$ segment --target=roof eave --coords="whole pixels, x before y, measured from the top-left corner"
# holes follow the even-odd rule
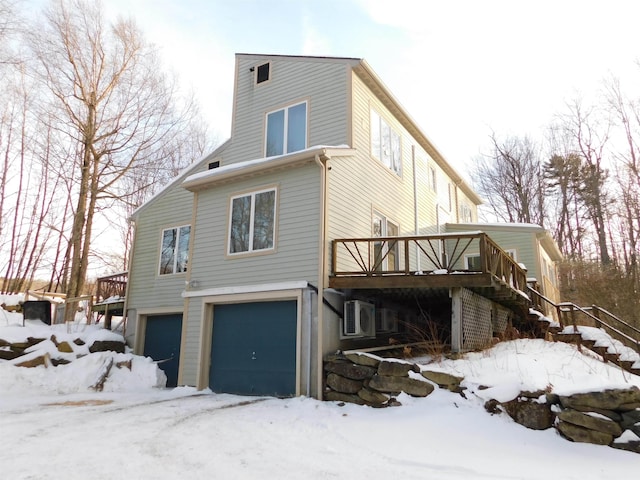
[[[366,81],[373,82],[378,92],[383,101],[387,100],[387,106],[407,130],[420,144],[434,160],[475,205],[480,205],[484,203],[481,198],[462,177],[447,161],[444,157],[418,126],[416,122],[404,108],[365,60],[361,60],[358,66],[353,69],[371,88],[371,84]]]
[[[206,160],[214,158],[230,144],[231,139],[229,138],[211,152],[206,154],[183,169],[180,173],[164,186],[154,195],[137,208],[128,218],[129,221],[135,222],[141,213],[145,210],[152,204],[167,193],[172,187],[176,185],[185,178],[192,174],[194,170],[200,167]]]
[[[354,149],[346,147],[319,147],[308,149],[290,154],[280,156],[267,162],[261,161],[257,161],[249,164],[241,168],[232,169],[225,171],[212,171],[212,174],[190,179],[188,178],[182,182],[181,186],[186,189],[193,192],[208,188],[217,184],[223,183],[240,178],[261,174],[267,171],[278,170],[298,164],[303,164],[309,162],[314,162],[316,158],[324,162],[332,157],[350,156],[356,153]]]

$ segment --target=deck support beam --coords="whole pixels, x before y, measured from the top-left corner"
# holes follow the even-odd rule
[[[449,294],[452,300],[451,313],[451,349],[452,353],[461,353],[463,349],[463,339],[462,316],[462,287],[452,287]]]

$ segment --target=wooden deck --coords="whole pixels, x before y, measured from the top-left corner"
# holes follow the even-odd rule
[[[100,316],[105,315],[105,328],[111,328],[111,320],[113,316],[124,316],[124,312],[126,289],[128,277],[128,271],[116,274],[98,278],[97,283],[96,300],[92,306],[91,310]]]
[[[485,297],[512,308],[528,307],[530,301],[526,294],[527,288],[527,272],[483,232],[472,233],[400,237],[383,237],[339,239],[332,242],[332,273],[329,279],[330,288],[345,290],[357,290],[363,293],[376,293],[400,297],[409,295],[427,297],[448,295],[449,289],[459,287],[467,288]]]

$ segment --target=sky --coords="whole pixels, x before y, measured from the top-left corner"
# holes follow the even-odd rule
[[[624,373],[620,369],[570,345],[537,339],[501,342],[489,350],[470,353],[457,360],[421,358],[420,368],[447,372],[464,377],[465,397],[439,388],[423,399],[401,394],[397,397],[402,406],[382,409],[320,401],[303,397],[284,399],[236,396],[191,388],[161,389],[164,376],[150,358],[111,352],[88,353],[88,347],[94,339],[111,340],[118,335],[84,323],[48,326],[31,320],[23,328],[21,315],[0,309],[0,338],[14,343],[30,337],[47,338],[54,334],[59,342],[67,341],[75,351],[66,355],[69,365],[28,368],[13,365],[19,361],[0,361],[0,462],[4,478],[94,480],[121,478],[162,480],[215,478],[241,480],[277,479],[284,480],[342,478],[421,480],[428,478],[443,480],[493,479],[498,480],[600,480],[604,478],[623,480],[637,478],[640,455],[603,446],[569,442],[552,430],[534,431],[517,424],[505,414],[490,415],[482,405],[491,397],[506,402],[524,390],[548,389],[561,395],[640,385],[640,377]],[[30,348],[29,357],[58,352],[52,342],[47,340]],[[114,363],[100,393],[91,389],[111,358]],[[639,436],[627,429],[620,438],[637,441]],[[115,363],[131,360],[131,369],[115,367]],[[18,298],[0,296],[0,302],[15,304]],[[79,337],[85,345],[73,343]]]
[[[536,2],[485,0],[392,0],[103,0],[109,15],[133,16],[151,42],[160,48],[166,65],[178,73],[184,86],[194,90],[205,118],[220,143],[230,135],[235,53],[252,53],[331,56],[364,58],[441,152],[460,173],[467,174],[471,159],[486,150],[490,134],[541,137],[546,126],[575,98],[596,96],[605,77],[616,76],[640,97],[637,60],[640,56],[640,44],[637,40],[637,20],[640,16],[640,3],[627,0],[594,1],[590,0],[543,0]]]

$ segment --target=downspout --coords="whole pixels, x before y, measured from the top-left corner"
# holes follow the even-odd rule
[[[415,149],[415,145],[412,145],[412,158],[413,180],[414,208],[414,235],[416,236],[420,235],[419,228],[419,217],[418,202],[418,198],[417,191],[418,193],[417,175],[416,164]],[[415,245],[416,265],[416,270],[421,271],[420,253],[420,249],[417,241]]]
[[[128,315],[129,297],[131,281],[130,277],[132,269],[134,253],[134,247],[136,243],[137,232],[137,223],[131,216],[128,220],[134,227],[130,253],[127,268],[127,283],[125,289],[125,294],[123,306],[124,325],[123,326],[123,336],[126,342],[126,338],[127,330],[126,332],[127,324],[129,319]],[[137,342],[138,336],[136,331],[134,331],[134,339],[133,346],[135,354],[141,354],[142,352],[137,350]],[[138,322],[136,317],[136,330],[138,327]]]
[[[319,233],[318,246],[318,277],[317,284],[318,288],[317,299],[317,359],[316,371],[317,377],[317,398],[323,401],[323,339],[324,333],[323,316],[325,264],[325,243],[326,221],[326,173],[325,166],[320,159],[319,154],[315,154],[315,163],[320,167],[321,182],[320,189]],[[309,361],[311,358],[311,348],[309,348]],[[310,345],[312,336],[310,330]]]

